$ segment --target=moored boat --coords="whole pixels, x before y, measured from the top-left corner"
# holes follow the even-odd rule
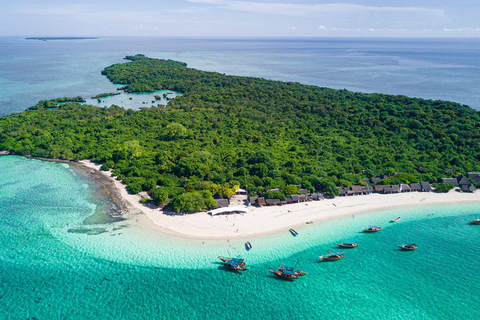
[[[480,225],[480,219],[476,218],[478,219],[472,220],[471,219],[470,224],[475,225]]]
[[[347,242],[344,238],[345,242],[337,244],[337,246],[344,248],[353,248],[358,247],[358,243],[354,242]]]
[[[400,220],[401,218],[402,217],[398,217],[396,218],[391,220],[390,222],[396,222]]]
[[[297,236],[298,234],[299,233],[292,228],[289,229],[289,230],[292,235]]]
[[[250,242],[248,240],[246,243],[246,248],[247,246],[248,250],[252,249],[252,246]]]
[[[371,226],[368,228],[364,229],[364,232],[370,233],[377,232],[381,230],[381,228],[377,226]]]
[[[330,254],[326,255],[319,256],[320,259],[327,261],[335,261],[344,258],[344,252],[332,252],[330,249],[330,247],[328,247]]]
[[[225,265],[226,266],[234,270],[240,271],[244,271],[249,269],[245,264],[245,260],[241,258],[233,258],[221,257],[220,255],[219,259],[223,261]]]
[[[417,249],[419,247],[415,244],[406,244],[402,245],[399,245],[400,249],[403,251],[412,251]]]
[[[270,268],[270,272],[284,279],[289,280],[295,280],[299,278],[299,276],[303,276],[309,273],[307,273],[307,272],[295,269],[295,267],[282,266],[284,265],[282,263],[279,268],[274,270]]]

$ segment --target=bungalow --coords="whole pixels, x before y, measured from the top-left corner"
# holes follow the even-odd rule
[[[376,178],[372,178],[371,181],[372,184],[376,184],[377,183],[381,180],[382,180],[382,179],[375,177]]]
[[[280,192],[280,189],[276,188],[275,189],[271,189],[266,191],[267,192]]]
[[[297,194],[292,194],[291,196],[292,202],[299,202],[299,195]]]
[[[393,193],[393,189],[392,186],[388,185],[385,185],[383,191],[383,193],[388,194],[389,194]]]
[[[319,193],[318,194],[318,200],[324,200],[325,198],[323,194]]]
[[[281,204],[281,203],[280,199],[267,199],[265,200],[267,205],[277,205]]]
[[[360,181],[366,184],[369,184],[369,182],[370,184],[369,179],[361,179]]]
[[[360,186],[352,186],[351,189],[354,195],[359,195],[363,194],[362,187]]]
[[[259,206],[263,206],[266,205],[265,198],[263,197],[259,197],[257,200]]]
[[[214,209],[228,207],[229,205],[229,200],[227,199],[217,199],[216,202],[217,200],[217,205],[212,208]]]
[[[464,192],[475,192],[477,189],[474,185],[470,183],[469,185],[465,185],[465,184],[461,186],[461,190]]]
[[[385,186],[383,185],[375,185],[374,187],[374,191],[378,193],[383,193],[384,189]]]
[[[304,194],[308,194],[309,193],[307,189],[299,189],[299,193],[302,194],[303,193]]]
[[[480,185],[480,173],[478,172],[468,172],[468,178],[472,179],[477,185]]]
[[[411,191],[420,191],[422,190],[421,185],[420,183],[411,183],[410,185]]]
[[[409,185],[407,184],[401,184],[400,187],[400,192],[411,192],[411,189]]]
[[[249,202],[252,206],[253,205],[257,204],[257,201],[258,197],[249,197]]]
[[[310,195],[311,199],[314,200],[320,200],[318,198],[318,194],[316,193],[314,193]]]
[[[424,192],[428,192],[432,191],[432,190],[431,186],[429,182],[422,182],[420,183],[421,185],[421,191]]]
[[[442,178],[442,183],[450,183],[454,185],[455,187],[459,187],[458,180],[455,178]]]
[[[299,197],[299,201],[301,202],[305,202],[306,200],[306,195],[304,194],[300,194]]]
[[[286,203],[293,203],[292,198],[290,197],[286,197],[285,200]]]
[[[392,192],[395,193],[400,193],[400,185],[392,185],[391,188],[392,188]]]
[[[458,185],[460,188],[464,185],[465,185],[469,186],[468,185],[472,183],[463,175],[462,175],[458,177],[457,176]]]

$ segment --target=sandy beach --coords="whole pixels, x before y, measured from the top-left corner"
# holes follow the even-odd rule
[[[374,194],[359,196],[339,197],[332,199],[291,204],[282,206],[260,207],[248,207],[248,213],[212,216],[206,212],[184,215],[167,215],[160,209],[147,206],[140,202],[140,195],[132,195],[127,192],[123,183],[111,177],[111,172],[100,171],[100,166],[84,159],[80,164],[99,173],[109,179],[118,191],[117,196],[123,200],[126,206],[131,212],[136,213],[135,218],[140,224],[146,227],[152,227],[162,232],[172,233],[184,237],[206,239],[220,239],[243,238],[250,236],[260,235],[287,230],[292,227],[303,225],[308,221],[319,222],[323,220],[349,215],[354,215],[383,209],[400,207],[473,202],[480,202],[480,192],[465,193],[452,190],[447,193],[417,192],[394,194]]]

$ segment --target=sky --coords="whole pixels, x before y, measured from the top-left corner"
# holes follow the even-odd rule
[[[204,37],[480,37],[480,0],[244,0],[139,0],[135,1],[115,0],[36,0],[0,0],[0,36],[139,36]]]

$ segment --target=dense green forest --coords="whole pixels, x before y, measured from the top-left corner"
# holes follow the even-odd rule
[[[182,62],[146,58],[142,55],[127,56],[129,62],[110,66],[101,72],[114,83],[122,83],[126,92],[143,92],[164,89],[181,92],[185,95],[171,100],[166,108],[154,106],[135,111],[114,106],[103,108],[75,103],[66,103],[54,108],[45,101],[25,112],[0,118],[0,150],[12,151],[18,154],[52,158],[87,159],[103,163],[103,169],[112,168],[115,175],[126,183],[129,192],[150,191],[157,203],[165,203],[169,199],[176,210],[193,210],[211,205],[211,196],[227,196],[234,185],[240,185],[252,192],[261,193],[270,188],[280,188],[284,193],[300,184],[311,191],[317,190],[335,194],[336,186],[358,184],[360,179],[381,174],[391,175],[402,172],[397,178],[405,182],[424,180],[433,182],[452,173],[445,173],[445,168],[453,168],[459,172],[480,171],[480,113],[470,108],[454,103],[380,94],[364,94],[287,82],[273,81],[259,78],[232,76],[189,68]]]

